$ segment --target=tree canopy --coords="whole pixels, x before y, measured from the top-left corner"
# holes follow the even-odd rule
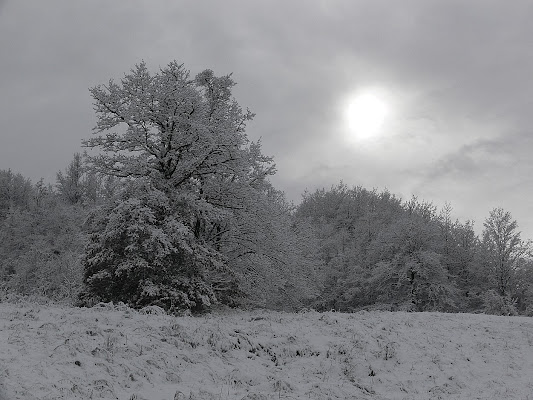
[[[87,289],[86,298],[91,294],[102,300],[112,300],[117,293],[136,306],[160,300],[166,308],[195,305],[209,305],[215,297],[229,299],[228,291],[239,296],[254,274],[261,277],[263,284],[271,280],[264,277],[288,275],[287,260],[294,255],[286,248],[292,234],[289,222],[290,210],[279,202],[267,177],[275,173],[273,159],[262,154],[260,143],[250,141],[245,133],[246,123],[254,117],[249,110],[243,111],[232,95],[232,88],[235,84],[230,75],[218,77],[210,70],[205,70],[192,79],[184,66],[174,61],[152,75],[143,62],[137,65],[118,83],[112,81],[91,89],[98,118],[93,137],[84,141],[84,145],[99,152],[86,158],[93,172],[125,180],[130,187],[92,219],[91,241],[84,259]],[[267,291],[274,292],[287,283],[283,277],[275,287]],[[202,300],[189,301],[184,294],[199,291],[190,297]],[[181,292],[174,290],[179,285]]]

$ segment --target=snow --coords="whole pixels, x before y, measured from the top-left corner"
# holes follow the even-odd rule
[[[122,305],[103,305],[90,309],[18,301],[0,304],[0,370],[7,399],[135,399],[158,400],[189,399],[424,399],[533,399],[533,319],[526,317],[504,317],[468,314],[365,312],[351,314],[307,312],[294,314],[259,310],[253,311],[222,310],[210,315],[174,317],[162,314],[156,306],[139,313]]]

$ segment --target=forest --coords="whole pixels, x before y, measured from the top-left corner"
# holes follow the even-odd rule
[[[488,211],[480,236],[474,231],[474,222],[454,219],[450,203],[439,209],[431,202],[416,198],[402,199],[390,192],[336,183],[332,187],[304,193],[299,204],[292,204],[268,179],[277,172],[273,158],[263,154],[260,142],[249,141],[245,126],[255,115],[241,107],[232,95],[232,75],[218,77],[209,69],[192,77],[183,65],[174,61],[152,74],[143,62],[133,67],[122,79],[90,88],[98,124],[82,143],[83,152],[76,153],[53,182],[34,182],[14,171],[0,169],[0,297],[36,296],[87,308],[100,303],[121,302],[133,308],[157,305],[170,314],[207,312],[220,306],[295,311],[305,309],[347,312],[366,310],[462,312],[533,316],[533,265],[530,242],[521,238],[517,221],[503,207]]]

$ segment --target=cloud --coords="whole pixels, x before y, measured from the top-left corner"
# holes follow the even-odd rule
[[[420,178],[412,191],[423,198],[432,200],[441,206],[444,201],[450,201],[455,210],[455,215],[462,220],[471,219],[476,220],[478,233],[482,228],[482,221],[487,217],[490,210],[495,207],[501,207],[510,211],[524,229],[525,237],[533,237],[533,228],[529,222],[533,207],[529,201],[533,179],[533,165],[529,162],[531,150],[533,146],[533,138],[525,132],[518,132],[514,134],[490,140],[482,140],[466,145],[441,159],[430,168],[419,172]]]
[[[279,172],[274,182],[296,200],[303,188],[328,187],[342,179],[349,183],[388,189],[408,197],[415,191],[430,200],[442,198],[480,209],[468,199],[498,198],[496,181],[512,193],[519,193],[522,202],[531,176],[528,153],[532,146],[527,128],[533,125],[533,80],[529,79],[533,66],[533,27],[529,21],[533,6],[530,0],[503,2],[496,0],[448,1],[408,0],[395,7],[388,0],[360,1],[334,0],[313,2],[274,0],[210,2],[150,2],[135,0],[124,3],[97,0],[75,4],[69,0],[52,0],[45,2],[0,2],[0,52],[10,56],[0,58],[2,96],[0,100],[0,123],[4,145],[0,149],[0,168],[12,168],[36,179],[43,173],[54,181],[55,172],[65,166],[95,123],[88,87],[119,77],[143,58],[152,70],[176,58],[194,73],[210,67],[219,75],[233,72],[237,84],[235,94],[239,103],[257,113],[247,132],[254,141],[262,136],[264,152],[275,157]],[[344,97],[364,86],[378,86],[387,90],[395,107],[395,116],[382,140],[372,145],[348,145],[342,136],[341,108]]]
[[[423,184],[446,177],[457,179],[475,181],[475,177],[492,179],[500,187],[508,185],[517,178],[522,182],[532,180],[533,166],[528,162],[533,142],[533,138],[524,134],[517,134],[492,140],[480,140],[474,143],[463,146],[457,151],[444,157],[425,173]]]

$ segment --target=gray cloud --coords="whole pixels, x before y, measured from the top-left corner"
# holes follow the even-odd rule
[[[528,237],[531,237],[530,215],[533,210],[528,199],[531,195],[531,188],[533,184],[533,166],[530,162],[533,143],[533,137],[524,133],[512,135],[494,140],[483,140],[463,146],[457,151],[444,157],[425,171],[419,171],[420,178],[412,191],[430,199],[440,199],[440,203],[446,200],[451,202],[462,219],[470,218],[478,221],[478,229],[482,229],[482,222],[488,215],[488,211],[493,208],[502,206],[511,211],[518,220]]]
[[[296,201],[304,188],[327,187],[343,178],[346,183],[389,189],[406,197],[415,192],[437,201],[450,200],[463,215],[480,210],[486,214],[495,199],[527,219],[524,198],[529,195],[530,171],[528,154],[532,146],[528,129],[532,125],[533,83],[529,76],[533,68],[533,28],[529,21],[533,8],[531,0],[507,2],[492,0],[406,0],[401,5],[388,1],[287,1],[277,0],[206,2],[172,1],[153,2],[134,0],[124,3],[103,1],[77,2],[59,0],[0,3],[0,52],[9,56],[0,58],[0,122],[1,130],[0,168],[12,168],[37,180],[41,175],[53,181],[56,171],[64,167],[95,124],[88,87],[118,77],[143,58],[152,69],[177,58],[195,73],[209,67],[219,74],[233,72],[238,85],[234,91],[239,102],[258,114],[247,130],[252,140],[261,137],[265,152],[276,157],[279,173],[273,182]],[[383,87],[390,92],[398,114],[384,136],[374,144],[347,144],[340,133],[340,101],[348,93],[367,85]],[[508,195],[499,195],[493,180],[498,178]]]

